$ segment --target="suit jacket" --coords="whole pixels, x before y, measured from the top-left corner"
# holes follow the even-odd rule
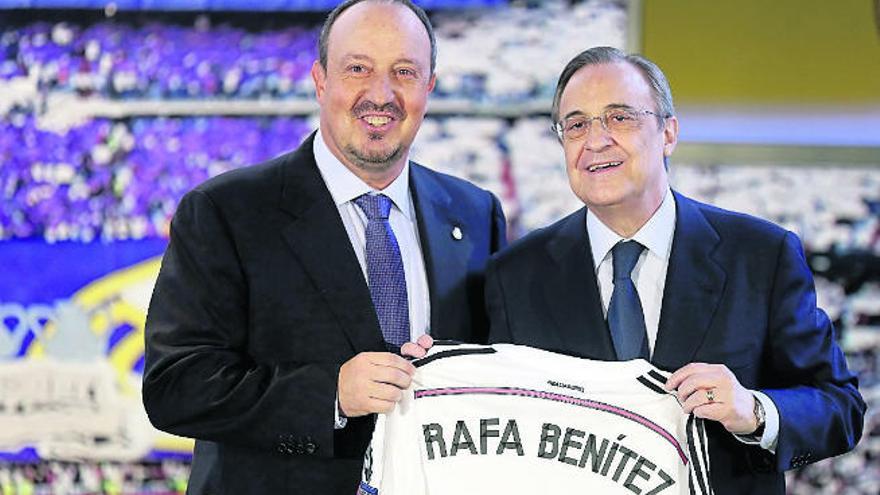
[[[172,222],[170,239],[148,312],[143,399],[149,418],[159,429],[197,439],[188,493],[201,494],[355,493],[364,451],[372,432],[373,417],[352,418],[344,429],[334,430],[334,409],[339,368],[346,361],[362,351],[385,351],[382,336],[367,284],[336,207],[318,171],[312,151],[313,135],[295,151],[259,165],[232,171],[205,182],[183,198]],[[488,323],[483,306],[483,274],[488,257],[505,243],[505,222],[496,197],[461,180],[412,164],[410,178],[431,301],[431,333],[436,337],[477,342],[485,341]],[[456,225],[464,235],[459,241],[450,234]]]
[[[783,471],[850,450],[860,438],[865,405],[859,393],[855,376],[847,369],[843,354],[835,342],[834,328],[824,312],[817,308],[813,281],[797,236],[768,222],[693,201],[676,193],[677,218],[652,363],[671,372],[690,362],[725,363],[745,388],[764,391],[778,408],[781,423],[775,455],[757,446],[743,444],[716,422],[708,422],[712,484],[717,494],[784,494]],[[491,260],[487,271],[486,292],[491,324],[490,341],[518,343],[590,359],[615,360],[615,353],[602,308],[586,226],[584,208],[550,226],[530,234]]]

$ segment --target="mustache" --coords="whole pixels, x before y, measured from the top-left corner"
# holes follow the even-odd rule
[[[357,118],[359,118],[365,114],[370,113],[382,113],[389,114],[397,120],[402,120],[406,115],[404,111],[392,101],[382,105],[378,105],[368,100],[364,100],[352,108],[352,114]]]

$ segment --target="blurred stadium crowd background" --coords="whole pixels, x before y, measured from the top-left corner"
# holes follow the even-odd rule
[[[42,299],[23,293],[24,279],[61,280],[87,257],[120,256],[106,247],[145,243],[145,254],[110,264],[105,277],[160,254],[178,199],[195,185],[224,171],[257,163],[295,147],[316,125],[309,68],[316,57],[317,34],[327,5],[314,1],[313,10],[274,13],[130,11],[112,6],[101,10],[16,8],[0,13],[0,125],[0,266],[16,267],[0,285],[0,392],[15,389],[2,367],[52,355],[50,341],[78,320],[100,341],[93,358],[111,360],[120,371],[119,386],[135,404],[143,349],[126,351],[121,365],[120,341],[142,339],[143,312],[155,261],[133,297],[123,289],[97,296],[73,282],[65,297],[79,306],[81,319],[64,319],[58,295]],[[448,2],[431,12],[439,38],[438,83],[414,149],[413,159],[478,183],[501,197],[513,237],[548,224],[580,206],[569,188],[558,143],[550,130],[549,106],[558,73],[571,56],[589,46],[608,45],[632,49],[639,2],[592,1]],[[819,301],[835,322],[851,367],[858,371],[869,409],[863,439],[854,452],[789,473],[789,493],[878,494],[880,483],[880,321],[880,147],[874,147],[874,160],[848,161],[844,152],[820,162],[779,154],[773,160],[691,154],[672,158],[671,177],[675,188],[698,199],[772,220],[800,234],[816,277]],[[137,448],[88,453],[56,447],[62,439],[0,433],[0,493],[183,493],[187,471],[186,443],[141,442]],[[0,429],[11,421],[35,401],[6,402],[0,409]],[[25,329],[20,314],[32,314],[37,305],[49,308]],[[96,432],[88,441],[65,439],[88,447],[102,443]],[[53,402],[63,414],[66,402]]]

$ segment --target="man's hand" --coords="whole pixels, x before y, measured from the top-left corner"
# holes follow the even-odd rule
[[[374,413],[385,413],[391,411],[396,403],[401,399],[403,390],[409,387],[416,368],[405,359],[392,353],[376,352],[363,352],[350,359],[341,366],[338,379],[338,403],[342,413],[347,417],[356,417]]]
[[[401,348],[401,355],[408,356],[415,358],[420,358],[425,356],[428,350],[432,347],[434,342],[432,336],[425,334],[418,338],[416,342],[406,342]]]
[[[754,412],[755,396],[741,385],[735,376],[724,364],[691,363],[674,372],[665,384],[666,390],[676,390],[679,401],[687,414],[693,412],[695,416],[720,422],[729,432],[740,435],[751,434],[757,430],[758,424]]]

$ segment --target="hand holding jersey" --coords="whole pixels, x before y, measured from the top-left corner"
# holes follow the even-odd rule
[[[341,412],[347,417],[356,417],[374,413],[388,413],[401,398],[403,390],[409,388],[415,369],[412,364],[403,358],[392,353],[378,352],[362,352],[342,365],[340,369],[338,381],[338,401]]]
[[[341,366],[338,381],[339,409],[347,417],[356,417],[374,413],[386,413],[392,410],[395,404],[401,400],[402,392],[410,386],[415,367],[407,360],[391,353],[362,352]],[[401,355],[416,358],[423,357],[433,344],[433,339],[425,333],[415,342],[407,342],[401,348]]]
[[[756,399],[752,393],[741,385],[733,373],[724,364],[689,363],[672,374],[666,384],[666,390],[675,390],[685,412],[701,418],[720,422],[728,432],[739,435],[750,435],[757,431],[760,425],[755,413],[756,409],[755,405]]]

